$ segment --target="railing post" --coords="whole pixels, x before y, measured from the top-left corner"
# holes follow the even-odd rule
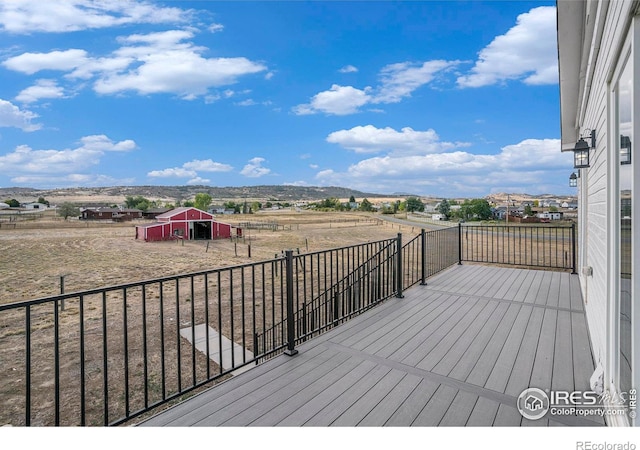
[[[403,298],[403,269],[402,264],[403,260],[402,256],[402,234],[398,232],[397,239],[397,262],[396,266],[397,271],[396,272],[397,291],[396,298]]]
[[[462,225],[459,221],[458,226],[458,265],[462,265]]]
[[[571,231],[572,251],[572,274],[577,274],[576,268],[577,264],[576,263],[577,259],[576,250],[577,246],[576,245],[576,228],[575,223],[572,223]]]
[[[289,356],[295,356],[298,352],[295,348],[295,330],[294,307],[293,271],[293,251],[288,249],[285,253],[286,277],[286,299],[287,321],[287,347],[284,353]]]
[[[427,285],[426,280],[426,232],[423,227],[421,230],[421,247],[422,245],[421,252],[421,285]]]

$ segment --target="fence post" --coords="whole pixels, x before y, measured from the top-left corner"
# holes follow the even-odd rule
[[[286,299],[287,321],[287,347],[284,353],[289,356],[295,356],[298,352],[295,348],[295,330],[294,307],[293,271],[293,251],[288,249],[285,253],[286,269]]]
[[[427,252],[426,248],[427,244],[426,239],[426,231],[423,227],[421,230],[421,246],[422,244],[421,253],[421,285],[425,286],[427,285],[426,278],[427,278],[426,273],[426,262]]]
[[[462,265],[462,225],[459,221],[458,226],[458,265]]]
[[[403,260],[402,255],[402,233],[398,233],[397,240],[397,270],[396,275],[397,287],[397,291],[396,298],[403,298],[403,269],[402,264]]]
[[[576,267],[577,266],[576,261],[577,261],[576,254],[576,228],[575,223],[572,223],[571,231],[572,249],[572,274],[577,274]]]

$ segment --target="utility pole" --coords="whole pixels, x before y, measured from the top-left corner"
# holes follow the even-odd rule
[[[511,195],[507,194],[507,205],[506,218],[506,222],[508,225],[509,217],[509,212],[510,196]]]

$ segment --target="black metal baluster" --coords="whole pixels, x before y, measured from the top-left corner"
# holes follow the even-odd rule
[[[108,329],[107,310],[106,291],[102,291],[102,323],[103,345],[103,384],[104,420],[103,422],[105,426],[109,426],[109,401],[108,378]]]
[[[30,427],[31,423],[31,347],[31,306],[27,305],[25,309],[25,354],[26,358],[25,367],[25,425]]]
[[[84,316],[84,296],[80,294],[79,301],[79,321],[80,343],[80,405],[81,409],[80,414],[80,426],[86,426],[86,376],[85,353],[85,339]]]

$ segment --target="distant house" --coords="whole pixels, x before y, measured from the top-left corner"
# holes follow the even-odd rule
[[[563,213],[561,212],[543,212],[538,214],[537,213],[537,217],[541,219],[556,220],[562,220],[563,218]]]
[[[171,208],[150,208],[145,211],[141,212],[144,219],[154,219],[158,216],[167,212],[171,210]]]
[[[505,206],[499,206],[501,207],[494,208],[492,212],[493,216],[496,220],[505,220],[507,213],[507,207]]]
[[[36,202],[33,202],[29,203],[25,203],[20,206],[26,210],[45,210],[49,207],[45,204],[44,204]]]
[[[142,211],[137,209],[125,209],[105,207],[100,207],[96,208],[86,208],[81,211],[81,220],[92,220],[115,221],[119,222],[126,221],[130,221],[136,219],[142,219],[143,217]]]
[[[10,207],[9,205],[3,202],[0,202],[0,210],[5,209],[9,209]]]
[[[156,218],[158,222],[152,224],[136,226],[136,238],[147,241],[157,241],[174,239],[195,240],[205,240],[227,238],[234,236],[234,231],[236,236],[242,236],[242,229],[235,226],[217,221],[212,214],[192,207],[179,207],[160,215]]]
[[[231,208],[227,208],[223,206],[213,206],[209,208],[207,212],[211,214],[215,214],[226,215],[235,214],[235,209]]]
[[[424,204],[424,212],[431,213],[438,211],[436,205],[430,204]]]

